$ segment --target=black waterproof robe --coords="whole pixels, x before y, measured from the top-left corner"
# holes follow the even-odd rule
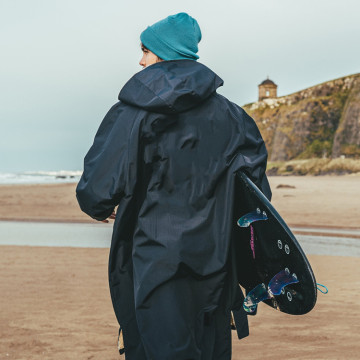
[[[206,66],[191,60],[178,60],[157,63],[135,74],[121,90],[118,103],[113,106],[104,118],[84,162],[84,172],[77,188],[77,197],[82,210],[98,221],[106,219],[118,204],[109,259],[109,280],[112,301],[116,315],[123,332],[126,358],[140,360],[212,359],[223,360],[231,358],[230,309],[240,308],[243,297],[232,270],[236,263],[230,256],[234,223],[235,177],[237,171],[243,170],[269,198],[271,194],[265,173],[267,152],[257,126],[244,110],[215,92],[224,82]],[[242,325],[246,334],[247,321],[244,315]]]

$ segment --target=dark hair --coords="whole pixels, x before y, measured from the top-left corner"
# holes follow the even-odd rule
[[[150,50],[142,43],[140,43],[141,50],[144,52],[147,51],[152,51]],[[163,59],[158,56],[154,53],[156,55],[157,59],[157,61],[163,61]]]

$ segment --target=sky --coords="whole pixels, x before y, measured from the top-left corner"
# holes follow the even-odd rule
[[[278,96],[289,94],[325,81],[360,72],[360,2],[356,0],[189,0],[176,1],[166,0],[0,0],[0,172],[14,172],[48,170],[82,170],[83,158],[91,145],[98,126],[109,109],[117,100],[118,93],[130,77],[140,70],[139,61],[141,57],[139,34],[149,25],[170,15],[185,11],[196,18],[202,31],[202,39],[199,45],[199,61],[209,67],[225,81],[219,92],[240,106],[257,100],[258,86],[268,75],[278,86]]]

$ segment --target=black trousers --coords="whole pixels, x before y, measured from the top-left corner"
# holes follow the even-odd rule
[[[157,290],[149,305],[151,309],[146,311],[136,319],[123,328],[125,351],[125,360],[231,360],[231,316],[228,289],[229,285],[228,276],[219,273],[219,281],[224,285],[217,297],[219,302],[214,306],[201,308],[201,303],[196,303],[200,297],[196,292],[202,292],[210,284],[205,281],[200,282],[188,276],[178,277]],[[144,330],[145,334],[141,334],[139,328]],[[179,297],[184,300],[179,303]],[[210,279],[212,284],[215,279]]]

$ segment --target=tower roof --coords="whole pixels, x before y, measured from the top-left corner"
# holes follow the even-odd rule
[[[260,85],[270,85],[277,86],[273,81],[268,78],[267,79],[263,81]]]

